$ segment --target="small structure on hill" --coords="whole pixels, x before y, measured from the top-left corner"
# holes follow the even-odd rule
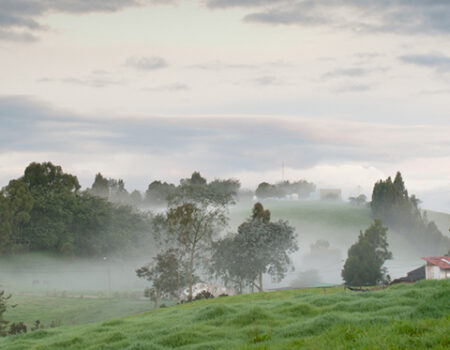
[[[390,283],[390,285],[398,283],[412,283],[426,278],[425,267],[425,265],[422,265],[422,266],[418,268],[407,273],[407,276],[405,277],[398,278],[394,280]]]
[[[340,189],[320,189],[319,191],[321,200],[335,200],[339,201],[342,200],[342,190]]]
[[[434,279],[445,279],[450,278],[450,257],[446,256],[438,256],[436,257],[423,257],[422,259],[426,261],[425,271],[427,280]]]

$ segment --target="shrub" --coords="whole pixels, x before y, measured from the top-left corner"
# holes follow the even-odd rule
[[[208,291],[204,290],[203,291],[197,294],[194,299],[195,300],[210,299],[214,298],[214,295]]]
[[[9,334],[10,335],[14,335],[24,333],[28,332],[27,331],[27,327],[23,322],[19,322],[17,323],[13,323],[10,325]]]

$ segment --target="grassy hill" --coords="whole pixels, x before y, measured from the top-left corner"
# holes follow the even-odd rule
[[[450,303],[450,280],[440,281],[422,281],[413,285],[397,285],[384,290],[361,293],[345,291],[341,288],[293,290],[259,293],[200,301],[171,307],[96,324],[38,330],[27,334],[0,339],[0,348],[6,350],[33,349],[37,350],[76,349],[82,350],[117,349],[137,350],[142,349],[296,349],[313,349],[448,349],[450,345]]]

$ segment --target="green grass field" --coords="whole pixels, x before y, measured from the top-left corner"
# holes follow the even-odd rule
[[[8,309],[4,316],[4,318],[11,322],[24,322],[28,328],[32,327],[35,321],[39,320],[43,326],[48,326],[52,324],[61,325],[76,325],[103,321],[151,310],[154,304],[148,300],[134,300],[130,298],[114,298],[110,299],[104,298],[48,296],[42,295],[29,295],[13,294],[9,302],[10,305],[16,305],[16,307]]]
[[[412,285],[397,285],[384,290],[361,293],[345,291],[341,288],[292,290],[251,294],[200,301],[171,307],[101,323],[39,330],[24,335],[12,336],[0,339],[0,348],[6,350],[33,349],[37,350],[76,349],[82,350],[117,349],[137,350],[143,349],[336,349],[448,349],[450,345],[450,280],[442,281],[422,281]]]

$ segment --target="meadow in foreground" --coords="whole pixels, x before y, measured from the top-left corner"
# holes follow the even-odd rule
[[[293,290],[259,293],[194,302],[95,324],[39,330],[25,335],[7,337],[0,340],[0,348],[5,349],[129,349],[270,349],[423,349],[427,348],[446,349],[450,346],[450,302],[450,280],[440,281],[422,281],[412,285],[397,285],[384,290],[361,293],[346,291],[342,288]]]

